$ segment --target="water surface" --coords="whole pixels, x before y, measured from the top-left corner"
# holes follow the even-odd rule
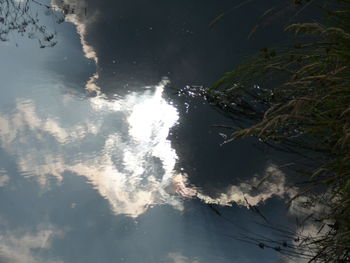
[[[232,25],[238,25],[237,15],[230,17],[226,23],[213,32],[208,29],[208,23],[218,12],[232,4],[211,1],[181,1],[177,4],[158,1],[143,2],[109,1],[69,1],[77,6],[77,14],[67,16],[67,22],[61,25],[51,25],[59,31],[58,47],[40,50],[32,40],[20,39],[18,48],[10,43],[1,43],[1,65],[2,93],[0,102],[0,229],[0,262],[45,262],[174,262],[178,263],[231,262],[279,262],[279,254],[262,252],[260,248],[235,241],[234,235],[258,232],[254,216],[246,207],[245,198],[253,205],[266,201],[261,208],[278,221],[285,218],[281,198],[287,194],[285,174],[252,145],[250,140],[222,146],[224,135],[210,125],[231,122],[200,99],[178,97],[177,91],[188,85],[208,85],[236,63],[246,42],[242,40],[246,31],[237,26],[231,38]],[[258,193],[249,186],[267,173],[271,175]],[[81,6],[88,6],[88,16],[82,14]],[[251,23],[244,15],[238,18],[246,22],[247,29]],[[259,43],[248,42],[247,52]],[[260,7],[255,10],[243,9],[243,12],[258,12]]]

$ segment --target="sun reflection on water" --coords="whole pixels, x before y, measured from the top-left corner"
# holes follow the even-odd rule
[[[54,105],[39,105],[34,98],[18,99],[14,110],[7,114],[0,114],[0,130],[1,144],[4,149],[16,157],[18,168],[24,176],[33,178],[44,188],[48,186],[50,177],[56,178],[59,184],[64,178],[63,173],[67,171],[86,178],[91,185],[105,198],[109,201],[112,209],[116,214],[126,214],[132,217],[136,217],[147,210],[150,206],[160,204],[169,204],[182,210],[181,198],[166,191],[167,187],[176,173],[174,169],[177,158],[176,153],[167,137],[171,128],[177,123],[179,117],[176,108],[163,98],[163,90],[170,80],[164,79],[157,85],[146,89],[142,92],[135,92],[117,100],[107,100],[102,94],[84,101],[79,100],[73,96],[67,99],[67,95],[62,95],[61,103],[69,110],[74,111],[75,121],[74,125],[67,124],[67,116],[56,116],[52,113],[46,115],[40,114],[38,109],[50,107]]]
[[[191,185],[186,174],[175,170],[178,157],[168,138],[169,131],[179,121],[179,114],[176,107],[163,98],[164,89],[169,83],[169,79],[163,79],[160,83],[112,100],[107,98],[101,91],[95,96],[83,100],[75,95],[61,94],[62,86],[53,85],[47,93],[32,93],[42,97],[17,98],[13,111],[4,111],[0,106],[0,145],[10,155],[15,157],[18,169],[24,177],[36,180],[43,189],[49,189],[54,177],[59,185],[63,182],[65,172],[84,177],[100,195],[107,199],[114,214],[124,214],[134,218],[145,212],[150,207],[163,204],[170,205],[182,211],[184,199],[196,198],[208,203],[230,206],[234,204],[246,205],[245,200],[256,205],[274,196],[292,195],[295,190],[286,188],[285,175],[273,165],[268,167],[262,174],[268,178],[260,187],[260,191],[254,191],[253,187],[259,179],[257,174],[248,182],[230,186],[214,198],[205,194],[198,188]],[[0,185],[9,185],[11,181],[6,173],[0,179]],[[52,94],[57,94],[52,101]]]

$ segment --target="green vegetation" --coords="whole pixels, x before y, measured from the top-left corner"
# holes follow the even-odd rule
[[[315,237],[301,236],[292,248],[299,249],[298,255],[310,262],[350,262],[350,0],[330,0],[325,2],[318,1],[325,14],[324,22],[300,23],[288,25],[285,30],[294,33],[298,42],[287,47],[274,49],[262,48],[260,54],[248,59],[232,71],[227,73],[206,91],[206,95],[213,104],[235,119],[236,125],[229,141],[249,136],[254,136],[277,149],[301,156],[310,163],[301,173],[308,176],[308,186],[301,190],[298,197],[303,195],[316,196],[316,199],[311,199],[311,206],[322,198],[325,209],[317,215],[311,213],[307,220],[319,222],[320,229]],[[298,5],[310,5],[312,1],[293,1]],[[302,166],[296,163],[297,168]]]

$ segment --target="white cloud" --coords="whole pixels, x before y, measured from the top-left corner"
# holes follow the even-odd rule
[[[56,229],[51,226],[46,227],[42,226],[35,231],[31,232],[19,230],[14,231],[4,230],[2,232],[0,240],[0,262],[5,263],[63,263],[63,261],[56,259],[49,259],[41,257],[38,252],[50,249],[53,239],[63,237],[63,232]]]
[[[335,198],[332,201],[332,195],[330,191],[325,193],[308,193],[308,194],[299,196],[292,201],[288,213],[294,217],[298,218],[293,243],[301,253],[305,247],[308,247],[308,252],[310,255],[309,259],[297,259],[301,263],[308,262],[319,250],[320,242],[313,242],[316,240],[321,240],[326,237],[331,229],[330,226],[334,224],[334,220],[328,218],[324,215],[329,215],[332,206],[337,203]],[[321,221],[314,219],[321,219],[326,218]]]
[[[87,14],[89,15],[85,14],[85,10],[87,10],[87,5],[86,1],[82,0],[77,1],[73,0],[52,0],[52,6],[58,10],[62,10],[64,6],[71,8],[70,9],[65,17],[66,21],[72,23],[76,26],[80,39],[84,54],[88,58],[94,60],[97,65],[98,61],[98,58],[94,49],[91,45],[89,45],[85,39],[86,31],[87,27],[97,19],[98,15],[97,11],[89,9]],[[74,9],[74,12],[71,12],[71,9]]]
[[[236,204],[249,207],[245,200],[251,205],[258,205],[275,196],[280,198],[293,196],[296,192],[296,188],[288,188],[286,181],[286,175],[274,165],[269,165],[261,176],[256,175],[251,179],[237,185],[231,185],[215,198],[207,195],[198,188],[190,185],[186,174],[179,174],[174,170],[178,157],[170,142],[167,138],[169,131],[177,122],[179,117],[175,107],[162,98],[164,87],[168,84],[168,80],[164,79],[156,87],[150,87],[143,92],[133,93],[115,100],[109,100],[100,95],[83,101],[85,109],[91,114],[84,114],[72,125],[65,125],[65,115],[59,118],[52,115],[44,116],[36,110],[41,106],[29,99],[18,99],[15,109],[8,114],[0,114],[0,143],[10,154],[15,155],[20,172],[27,177],[35,178],[43,186],[47,185],[52,175],[60,183],[63,179],[62,174],[67,170],[80,176],[84,176],[102,196],[108,200],[113,211],[117,214],[125,214],[136,217],[144,212],[151,206],[157,204],[169,204],[179,209],[183,208],[181,197],[190,198],[198,198],[207,203],[229,206]],[[118,126],[104,130],[100,123],[110,119],[110,115],[118,121]],[[72,96],[67,104],[67,95],[62,95],[62,102],[65,108],[74,107],[76,98]],[[99,140],[100,146],[92,152],[81,151],[81,147],[92,145]],[[88,142],[84,139],[90,136]],[[72,156],[67,156],[68,150]]]
[[[1,176],[0,177],[0,187],[1,187],[5,186],[8,182],[9,180],[9,176],[7,175],[3,175]]]
[[[62,180],[62,174],[65,169],[63,153],[55,152],[48,144],[50,137],[54,138],[58,147],[83,139],[89,134],[96,134],[99,130],[92,122],[86,121],[68,128],[64,128],[58,121],[50,117],[40,117],[37,112],[33,101],[26,99],[18,99],[16,106],[12,114],[0,114],[0,145],[11,154],[16,156],[16,159],[21,172],[26,176],[31,177],[35,176],[41,185],[46,185],[48,180],[47,175],[50,174],[56,177],[58,181]],[[4,176],[3,180],[7,179]]]
[[[177,208],[182,209],[181,197],[190,198],[196,197],[207,203],[229,206],[236,204],[248,206],[245,199],[252,205],[257,205],[274,196],[282,197],[291,195],[296,191],[287,187],[285,174],[274,165],[269,165],[262,176],[255,176],[251,179],[238,185],[231,185],[225,191],[215,198],[210,197],[194,186],[190,186],[186,174],[177,174],[174,169],[178,157],[170,142],[167,138],[170,128],[177,123],[178,115],[176,109],[162,98],[163,90],[169,80],[163,80],[157,86],[152,87],[141,93],[134,93],[116,100],[107,100],[101,95],[85,101],[89,111],[94,113],[84,117],[72,126],[64,127],[64,120],[53,116],[42,117],[37,112],[35,102],[27,99],[18,100],[15,110],[10,114],[0,114],[0,143],[9,153],[16,156],[19,169],[25,176],[34,178],[43,186],[48,184],[50,176],[54,176],[58,182],[63,181],[62,172],[69,171],[86,178],[101,195],[108,200],[113,211],[117,214],[125,214],[135,217],[143,213],[151,206],[157,204],[170,204]],[[116,113],[122,123],[117,127],[101,134],[101,128],[93,124],[97,120],[101,121]],[[104,140],[104,145],[93,152],[80,152],[80,147]],[[68,148],[76,158],[66,157]],[[83,139],[91,135],[88,142]]]
[[[99,77],[98,73],[95,73],[90,77],[85,86],[85,88],[87,91],[92,93],[95,92],[97,96],[102,96],[102,94],[100,89],[101,88],[97,86],[96,82],[98,81]]]
[[[305,217],[311,214],[313,214],[315,218],[316,217],[326,213],[329,211],[329,206],[325,206],[327,205],[321,203],[322,200],[324,200],[324,197],[315,195],[315,196],[300,195],[291,202],[289,209],[289,213],[294,216],[303,217]],[[330,205],[329,202],[328,205]],[[330,200],[329,198],[328,201]]]
[[[5,169],[1,168],[0,169],[0,187],[2,187],[6,185],[8,184],[6,183],[8,183],[10,179],[8,175],[7,176],[7,171]]]
[[[258,205],[275,196],[280,198],[291,197],[296,192],[296,188],[289,188],[286,183],[286,175],[274,164],[268,166],[264,172],[263,176],[256,175],[251,179],[237,185],[232,185],[228,187],[226,191],[220,194],[216,199],[205,194],[199,189],[193,186],[189,186],[187,176],[185,175],[178,175],[173,178],[173,184],[167,188],[171,192],[175,192],[186,197],[197,197],[206,203],[222,205],[223,206],[230,206],[233,204],[243,205],[248,207],[250,205],[254,206]],[[247,204],[246,199],[249,204]]]
[[[80,1],[72,0],[52,0],[51,2],[53,7],[58,10],[63,10],[63,6],[68,6],[74,9],[74,12],[68,12],[65,17],[65,20],[75,25],[77,30],[85,57],[94,61],[97,66],[98,64],[98,57],[95,50],[93,46],[89,45],[89,44],[86,40],[86,35],[88,26],[95,22],[99,15],[98,10],[87,9],[87,4],[85,0],[78,0]],[[88,92],[94,92],[98,95],[102,95],[100,89],[96,83],[99,78],[98,72],[91,76],[87,82],[85,87]]]
[[[176,109],[162,98],[163,89],[168,84],[168,80],[164,80],[154,87],[150,87],[143,92],[130,94],[123,98],[112,101],[99,96],[86,100],[84,108],[92,114],[82,112],[82,116],[77,115],[80,119],[72,125],[65,124],[65,115],[59,118],[54,115],[39,114],[37,109],[41,108],[33,100],[25,99],[19,99],[14,110],[7,114],[0,114],[0,136],[0,143],[7,152],[16,157],[18,168],[24,176],[36,179],[38,183],[44,187],[48,185],[52,176],[60,183],[63,179],[62,175],[66,170],[88,179],[89,183],[109,202],[113,211],[117,214],[125,214],[136,217],[146,211],[153,204],[168,204],[182,210],[181,198],[167,193],[165,189],[170,180],[175,174],[174,168],[177,158],[176,153],[167,139],[170,128],[177,123],[178,115]],[[106,128],[91,124],[108,120],[111,116],[118,119],[120,125]],[[65,103],[65,107],[75,107],[74,96],[67,105],[67,95],[62,96],[62,102],[57,103]],[[86,146],[93,151],[80,150]],[[84,139],[89,136],[88,140]]]
[[[17,135],[20,137],[21,133],[25,133],[28,129],[35,132],[40,131],[44,132],[54,137],[59,142],[63,144],[71,141],[84,138],[88,133],[96,134],[98,131],[96,126],[91,122],[87,122],[67,128],[63,128],[55,119],[49,117],[43,118],[38,116],[33,100],[23,99],[18,99],[14,114],[8,115],[0,114],[0,135],[3,146],[10,144],[16,139]],[[40,140],[40,133],[36,133],[36,135]]]
[[[126,214],[135,217],[146,211],[148,207],[154,204],[170,204],[181,210],[182,206],[179,196],[190,198],[195,196],[207,203],[211,203],[228,206],[234,203],[246,205],[245,197],[251,205],[256,205],[274,196],[282,197],[289,192],[285,184],[285,175],[275,166],[269,166],[264,173],[266,178],[256,190],[252,185],[256,185],[260,180],[256,177],[245,183],[231,186],[217,198],[213,198],[201,192],[198,188],[189,186],[186,174],[177,174],[174,170],[177,159],[177,155],[167,138],[170,128],[178,121],[178,114],[175,108],[162,98],[164,88],[168,82],[165,78],[155,87],[151,87],[145,92],[131,94],[115,101],[107,100],[96,83],[99,77],[96,72],[86,83],[86,91],[95,91],[97,96],[88,100],[89,109],[96,116],[69,127],[64,127],[64,121],[53,116],[45,117],[39,116],[34,101],[26,99],[18,100],[14,114],[0,114],[0,140],[2,146],[11,154],[16,156],[18,165],[21,172],[28,177],[36,178],[41,185],[47,185],[50,177],[54,176],[60,183],[63,171],[70,171],[80,176],[86,177],[93,186],[102,196],[108,200],[114,212]],[[67,14],[66,21],[73,23],[77,29],[85,56],[93,60],[98,66],[98,57],[93,47],[86,42],[87,27],[96,20],[98,14],[93,10],[88,10],[89,16],[84,15],[86,5],[86,1],[64,0],[63,4],[74,8],[76,12]],[[99,134],[100,130],[93,123],[98,119],[103,119],[115,113],[122,114],[122,127],[112,130],[107,134]],[[89,135],[93,135],[96,140],[104,140],[104,147],[92,154],[79,152],[81,147],[87,143],[82,140]],[[61,1],[53,0],[52,3],[55,8],[61,9]],[[79,157],[66,157],[68,149],[76,153]],[[127,135],[123,134],[121,129],[127,129]],[[159,162],[158,167],[151,162]],[[153,171],[156,167],[161,171]]]
[[[177,157],[167,138],[169,130],[176,122],[178,118],[178,114],[174,107],[168,104],[162,97],[163,88],[168,82],[163,80],[159,85],[155,87],[155,91],[150,90],[142,94],[132,94],[127,96],[123,102],[116,101],[117,105],[123,104],[123,107],[114,107],[109,103],[100,98],[98,99],[103,102],[97,104],[103,107],[97,108],[102,111],[106,108],[112,110],[122,110],[126,117],[129,128],[128,136],[130,141],[123,142],[118,134],[111,134],[106,138],[105,145],[100,155],[86,163],[80,163],[72,166],[66,165],[66,169],[79,175],[87,177],[92,185],[98,190],[100,194],[108,200],[114,212],[118,214],[126,214],[132,217],[136,217],[146,211],[151,205],[158,204],[170,204],[177,208],[182,209],[181,201],[163,190],[169,180],[174,174],[174,169]],[[154,168],[150,162],[150,158],[159,158],[164,171],[159,180],[157,172],[147,171]],[[120,149],[119,156],[122,160],[123,168],[116,166],[111,159],[115,156],[116,149]],[[96,105],[96,100],[94,100],[94,105]]]
[[[194,258],[195,259],[190,259],[190,258],[185,256],[181,253],[169,253],[166,257],[166,262],[169,263],[200,263],[200,261],[198,259]]]

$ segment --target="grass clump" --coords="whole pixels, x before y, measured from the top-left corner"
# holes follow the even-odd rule
[[[235,140],[243,137],[254,136],[280,150],[295,153],[309,160],[316,160],[305,170],[313,187],[308,188],[310,192],[317,186],[322,185],[328,208],[316,218],[322,227],[317,236],[304,238],[303,245],[311,249],[307,253],[309,262],[350,262],[350,0],[328,0],[320,7],[324,8],[326,25],[320,22],[304,23],[295,23],[288,26],[284,30],[294,33],[298,42],[284,48],[262,48],[259,54],[250,58],[232,71],[227,73],[211,87],[207,90],[206,95],[214,105],[230,115],[238,123],[229,140]],[[297,5],[308,4],[312,1],[294,1]]]

